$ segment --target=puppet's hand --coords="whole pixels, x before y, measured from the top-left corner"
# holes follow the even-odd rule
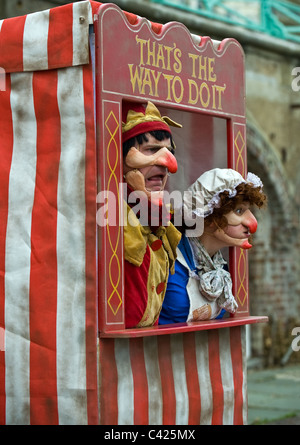
[[[193,317],[192,321],[198,321],[205,320],[209,320],[212,312],[211,307],[209,304],[206,304],[198,308],[193,311]]]

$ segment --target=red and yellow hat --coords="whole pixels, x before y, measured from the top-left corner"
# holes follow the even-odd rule
[[[149,101],[147,104],[146,108],[141,104],[128,102],[123,104],[122,119],[122,133],[123,143],[128,140],[140,134],[157,130],[163,130],[168,132],[171,134],[170,126],[181,128],[182,126],[166,116],[162,117],[159,111],[154,104]]]

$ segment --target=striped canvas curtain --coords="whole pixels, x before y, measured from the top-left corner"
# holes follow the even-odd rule
[[[247,398],[245,326],[215,329],[206,331],[138,338],[103,339],[100,343],[101,378],[100,385],[100,407],[101,423],[108,425],[229,425],[240,425],[247,424]]]
[[[85,424],[98,422],[97,402],[96,245],[96,177],[93,81],[89,50],[89,25],[92,21],[91,2],[84,1],[21,17],[0,21],[0,65],[6,72],[5,91],[0,91],[0,216],[0,326],[4,335],[4,345],[0,354],[0,424]]]

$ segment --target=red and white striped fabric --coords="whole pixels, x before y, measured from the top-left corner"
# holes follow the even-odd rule
[[[5,350],[0,352],[0,424],[77,424],[98,423],[97,373],[96,274],[96,229],[95,225],[96,197],[94,105],[92,68],[89,62],[89,25],[92,19],[91,2],[84,1],[21,17],[2,20],[0,24],[0,65],[6,72],[5,91],[0,91],[0,145],[1,149],[0,178],[0,327],[5,329]]]
[[[245,326],[179,334],[163,335],[155,337],[106,339],[100,343],[101,382],[100,387],[101,398],[100,403],[101,423],[109,425],[115,424],[130,425],[134,424],[147,425],[230,425],[247,423],[246,357],[245,346]]]

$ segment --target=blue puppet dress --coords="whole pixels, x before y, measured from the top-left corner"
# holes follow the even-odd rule
[[[184,234],[177,248],[177,259],[175,263],[175,274],[169,276],[168,284],[159,319],[159,324],[165,324],[222,318],[228,312],[234,313],[236,309],[237,304],[231,292],[232,284],[230,275],[227,269],[226,262],[219,250],[211,259],[199,241],[195,239],[188,239]]]

